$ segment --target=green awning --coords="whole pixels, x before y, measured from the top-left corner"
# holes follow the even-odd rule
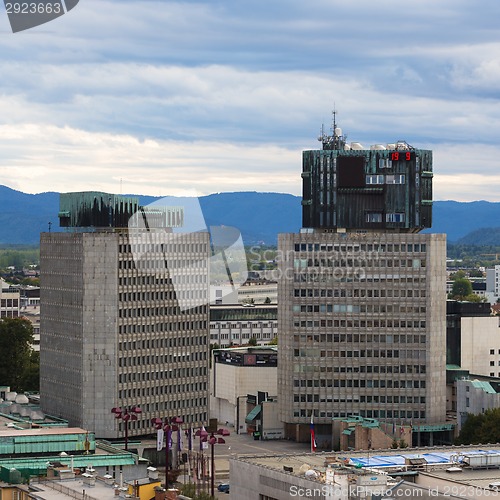
[[[351,435],[351,433],[355,430],[353,429],[344,429],[342,433],[346,435]]]
[[[260,415],[261,411],[261,405],[257,405],[256,407],[252,409],[245,419],[245,422],[250,424],[251,423]]]

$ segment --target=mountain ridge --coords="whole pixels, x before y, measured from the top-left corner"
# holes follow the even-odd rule
[[[243,191],[239,192],[216,193],[200,197],[199,201],[207,226],[227,225],[237,228],[241,231],[245,245],[258,244],[276,245],[278,233],[298,232],[301,226],[302,216],[301,197],[284,193]],[[51,192],[28,194],[0,185],[0,244],[39,244],[39,233],[49,231],[49,222],[52,231],[59,231],[57,215],[59,210],[59,193]],[[464,242],[482,240],[477,235],[487,232],[497,235],[500,246],[500,231],[494,231],[495,227],[494,221],[500,220],[500,203],[487,201],[459,202],[452,200],[434,201],[433,218],[433,227],[425,232],[447,233],[449,242]],[[144,195],[126,195],[137,196],[143,206],[162,198]],[[466,238],[474,231],[479,231],[471,240]],[[496,239],[488,238],[489,244],[495,244]]]

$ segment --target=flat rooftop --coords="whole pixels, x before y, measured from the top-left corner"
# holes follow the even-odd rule
[[[0,427],[0,437],[36,436],[65,435],[83,434],[87,434],[89,432],[81,428],[51,427],[36,427],[28,429],[19,429],[8,427]]]
[[[433,469],[421,473],[429,477],[449,481],[453,481],[460,485],[469,486],[476,488],[483,488],[488,490],[491,483],[500,483],[500,468],[490,468],[486,469],[462,469],[462,472],[449,473],[444,469]],[[500,497],[500,491],[495,496]]]
[[[101,480],[97,479],[94,486],[88,486],[80,476],[79,478],[60,481],[46,481],[40,482],[32,481],[30,486],[36,490],[36,498],[42,500],[65,500],[81,498],[82,492],[85,492],[85,500],[115,500],[119,497],[115,493],[115,487],[111,485],[107,485]],[[123,486],[126,487],[126,481]]]
[[[291,454],[271,455],[241,456],[234,459],[278,471],[285,471],[299,475],[299,469],[305,465],[314,470],[321,472],[325,472],[329,465],[356,468],[360,470],[367,468],[372,471],[378,471],[398,476],[397,472],[404,472],[412,466],[405,467],[406,460],[424,458],[427,463],[418,471],[434,474],[439,474],[448,479],[461,480],[462,476],[466,482],[470,477],[470,481],[481,480],[492,482],[500,479],[500,468],[480,469],[464,468],[462,472],[452,474],[446,471],[451,465],[456,465],[461,456],[487,453],[492,454],[500,454],[500,444],[494,445],[457,446],[449,447],[430,447],[390,450],[354,451]],[[483,471],[488,473],[481,478]]]

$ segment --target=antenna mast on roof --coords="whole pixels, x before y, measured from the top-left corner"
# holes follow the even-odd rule
[[[342,134],[342,128],[337,127],[336,120],[336,116],[337,112],[334,104],[334,108],[332,112],[333,118],[332,131],[332,135],[329,135],[324,132],[324,127],[322,124],[321,133],[318,139],[323,145],[323,150],[345,150],[346,141],[347,137]]]

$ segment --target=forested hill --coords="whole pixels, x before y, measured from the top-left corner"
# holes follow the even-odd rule
[[[249,245],[259,243],[276,246],[278,232],[297,232],[301,226],[301,198],[290,194],[246,192],[214,194],[198,198],[208,226],[226,225],[236,227],[241,231],[245,244]],[[47,231],[51,222],[51,231],[58,231],[59,194],[52,192],[32,195],[13,190],[4,186],[0,186],[0,244],[38,244],[40,232]],[[438,201],[434,203],[432,232],[447,233],[449,241],[474,244],[500,245],[500,203],[482,201],[472,202]],[[141,204],[145,205],[157,199],[152,197],[138,195]]]

